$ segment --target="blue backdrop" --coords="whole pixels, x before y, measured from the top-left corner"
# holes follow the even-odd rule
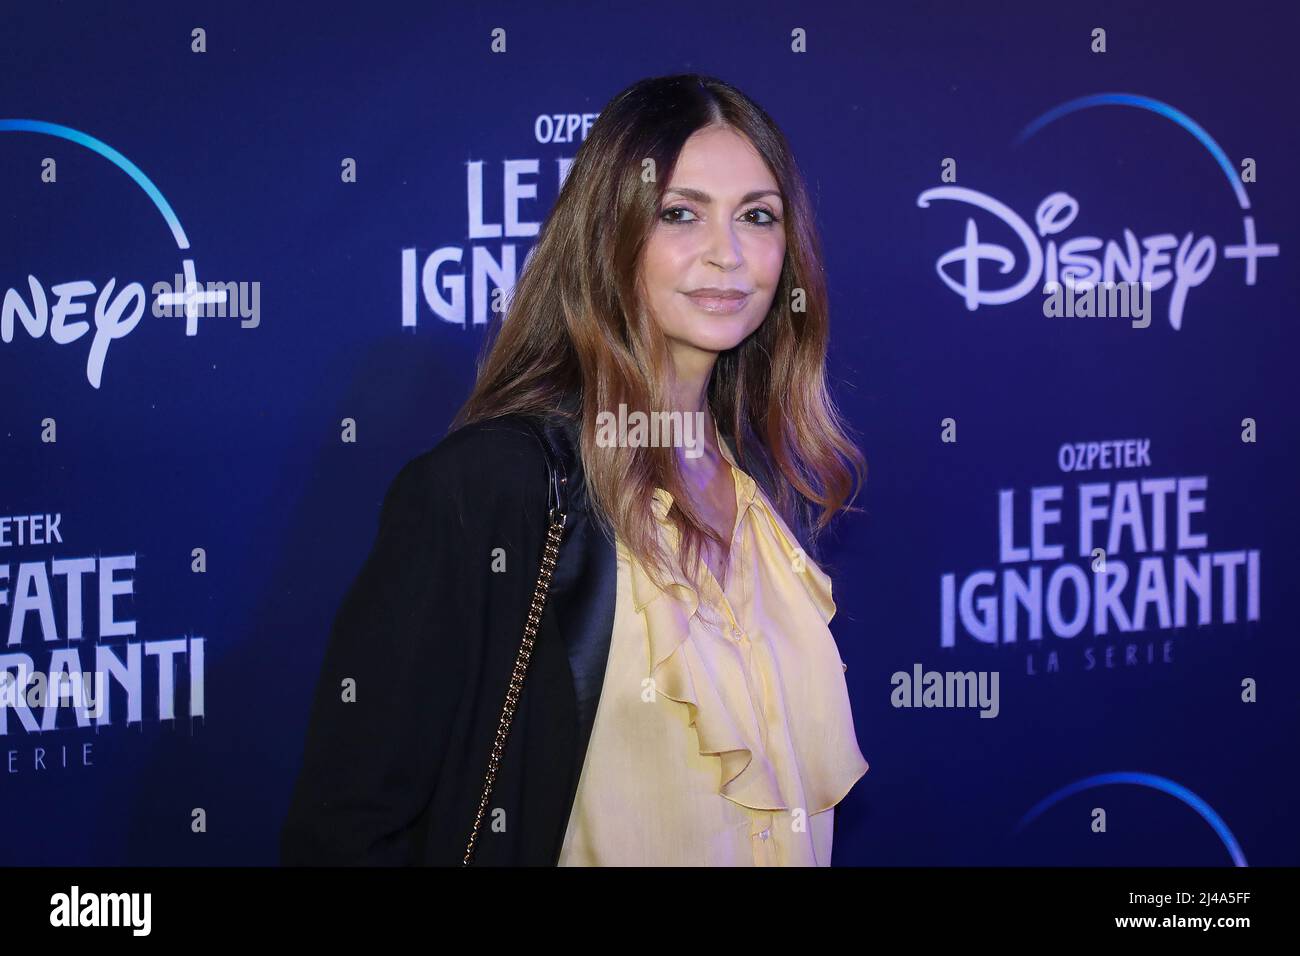
[[[785,129],[814,194],[831,289],[834,387],[870,462],[867,489],[831,547],[840,646],[868,772],[837,812],[836,864],[1294,864],[1298,862],[1296,639],[1287,607],[1297,569],[1297,199],[1293,5],[1089,4],[1090,9],[961,4],[515,4],[276,5],[239,3],[32,4],[7,9],[0,37],[0,318],[0,625],[9,672],[110,669],[108,713],[0,706],[0,864],[273,864],[329,624],[374,535],[382,493],[403,462],[437,442],[470,386],[492,290],[513,283],[587,125],[611,95],[643,76],[702,70],[739,85]],[[1146,328],[1122,318],[1046,317],[1042,285],[1069,264],[1086,279],[1090,257],[1156,285]],[[915,669],[999,674],[997,717],[969,708],[903,707],[896,686]],[[234,317],[154,313],[176,275],[225,284]]]

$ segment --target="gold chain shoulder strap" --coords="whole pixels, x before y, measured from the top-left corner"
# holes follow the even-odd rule
[[[515,711],[519,701],[554,570],[558,559],[566,515],[564,491],[567,480],[563,467],[557,460],[545,434],[530,421],[530,427],[541,442],[550,470],[549,522],[539,575],[535,585],[520,647],[517,654],[491,751],[479,803],[462,862],[466,867],[471,863],[484,817],[487,811]]]

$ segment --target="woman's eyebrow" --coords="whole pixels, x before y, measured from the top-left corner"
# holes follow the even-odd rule
[[[666,192],[676,193],[688,199],[706,204],[712,202],[712,198],[704,191],[688,187],[669,187]],[[782,199],[780,191],[776,189],[760,189],[747,192],[740,200],[741,204],[769,195]]]

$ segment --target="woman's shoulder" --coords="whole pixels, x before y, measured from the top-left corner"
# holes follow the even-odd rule
[[[482,504],[527,504],[535,499],[544,508],[547,489],[546,457],[524,415],[512,414],[467,424],[449,433],[434,446],[414,456],[404,463],[391,483],[386,498],[440,500],[460,507],[470,500]]]
[[[510,414],[494,418],[477,421],[458,428],[448,434],[422,456],[434,467],[469,469],[480,469],[484,464],[516,462],[521,456],[543,462],[544,457],[527,416],[519,414]]]

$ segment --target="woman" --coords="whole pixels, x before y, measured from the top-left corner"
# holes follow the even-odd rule
[[[473,859],[479,864],[614,865],[829,865],[835,806],[867,769],[854,734],[842,663],[827,624],[835,611],[829,579],[806,552],[860,486],[864,465],[824,387],[828,309],[811,206],[789,147],[770,117],[738,90],[713,78],[691,75],[642,80],[604,108],[580,150],[522,275],[472,393],[441,444],[407,464],[387,492],[374,548],[337,616],[312,712],[304,764],[281,840],[285,863],[462,863],[543,553],[550,496],[546,455],[528,423],[538,424],[568,475],[564,541]],[[678,412],[706,427],[667,448],[596,428],[621,410]]]

